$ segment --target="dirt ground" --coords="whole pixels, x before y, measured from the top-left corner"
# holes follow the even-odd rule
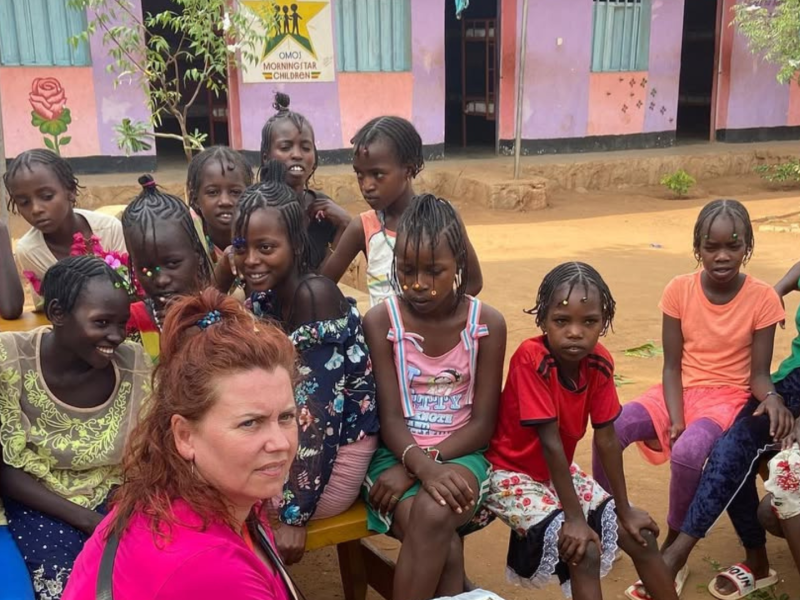
[[[551,195],[549,209],[527,213],[494,211],[475,205],[459,205],[483,268],[484,288],[480,298],[504,313],[508,327],[507,360],[522,340],[536,334],[532,318],[521,311],[533,305],[536,290],[544,274],[559,262],[578,259],[594,265],[608,282],[619,306],[613,330],[603,342],[614,355],[618,373],[631,381],[618,390],[624,403],[660,380],[661,360],[625,357],[622,351],[660,338],[660,317],[657,305],[663,288],[672,276],[690,271],[695,267],[691,245],[692,230],[699,208],[714,197],[734,197],[746,203],[756,226],[756,251],[746,271],[768,282],[776,282],[800,256],[800,234],[757,230],[778,216],[781,223],[792,222],[792,213],[800,213],[800,192],[770,188],[751,175],[702,182],[703,197],[680,201],[665,199],[661,188],[631,188],[617,192],[593,192],[557,191]],[[509,529],[498,521],[466,539],[467,574],[476,584],[512,600],[535,597],[544,600],[562,598],[557,585],[535,593],[506,583],[504,572]],[[727,517],[723,517],[707,539],[700,543],[690,559],[691,574],[681,597],[685,600],[712,598],[705,588],[715,573],[712,564],[729,565],[745,557]],[[650,512],[663,528],[667,510],[668,466],[654,467],[644,462],[633,447],[625,453],[626,473],[632,502]],[[293,571],[307,598],[342,598],[334,549],[326,549],[310,553]],[[770,539],[768,546],[773,565],[783,579],[776,591],[789,593],[792,600],[800,597],[800,577],[783,540]],[[636,579],[630,558],[623,557],[603,583],[605,598],[624,598],[623,590]],[[788,329],[777,331],[774,365],[787,355],[794,332],[793,319],[800,296],[787,298]],[[577,463],[590,468],[590,441],[587,437],[578,448]],[[382,536],[376,543],[394,556],[397,543]],[[357,206],[347,206],[354,213]]]

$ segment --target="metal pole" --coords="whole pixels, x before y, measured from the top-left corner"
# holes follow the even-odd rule
[[[525,61],[527,46],[528,0],[523,0],[523,10],[521,32],[519,60],[519,74],[517,92],[517,99],[515,145],[514,179],[518,179],[520,172],[520,158],[521,148],[523,103],[524,87]]]

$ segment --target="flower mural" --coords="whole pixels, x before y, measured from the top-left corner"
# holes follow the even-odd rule
[[[43,140],[46,147],[60,155],[60,148],[68,144],[71,140],[71,136],[58,137],[67,132],[71,119],[70,109],[66,107],[66,93],[58,78],[48,77],[34,79],[29,97],[29,101],[33,109],[31,124],[38,129],[44,135]]]

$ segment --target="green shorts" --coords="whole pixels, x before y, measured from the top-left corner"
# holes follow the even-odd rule
[[[372,457],[362,489],[362,496],[367,506],[368,516],[367,520],[368,528],[372,531],[383,534],[390,531],[393,517],[391,513],[385,515],[372,508],[369,502],[369,495],[372,485],[384,471],[400,463],[394,454],[387,448],[382,443]],[[492,470],[490,463],[485,459],[483,451],[478,451],[471,454],[451,460],[446,460],[443,464],[456,464],[466,468],[473,474],[479,484],[479,492],[473,515],[475,517],[489,493],[489,481]],[[418,480],[401,496],[400,501],[416,495],[422,487]],[[474,531],[476,527],[471,521],[466,523],[459,529],[460,534]]]

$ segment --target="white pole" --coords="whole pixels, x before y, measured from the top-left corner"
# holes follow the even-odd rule
[[[527,46],[528,0],[523,0],[523,9],[521,33],[519,59],[519,74],[517,92],[517,99],[515,145],[514,179],[518,179],[520,174],[520,161],[522,130],[522,124],[524,85],[525,61]]]

